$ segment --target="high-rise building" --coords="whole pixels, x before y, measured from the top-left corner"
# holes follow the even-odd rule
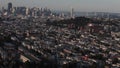
[[[26,15],[30,14],[29,13],[29,8],[26,8]]]
[[[74,17],[73,12],[74,14],[74,8],[71,8],[71,12],[70,15],[72,19]]]
[[[10,3],[12,2],[8,3],[8,12],[11,12],[12,8],[12,3]]]

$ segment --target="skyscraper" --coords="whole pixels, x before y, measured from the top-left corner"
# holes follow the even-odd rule
[[[29,13],[29,8],[26,8],[26,15],[30,14]]]
[[[12,3],[10,3],[12,2],[8,3],[8,12],[11,12],[12,8]]]
[[[72,19],[74,17],[73,12],[74,14],[74,8],[71,8],[71,10],[70,15]]]

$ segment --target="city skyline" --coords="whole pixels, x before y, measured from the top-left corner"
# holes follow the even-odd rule
[[[64,0],[50,0],[52,1],[44,0],[33,0],[35,1],[31,0],[27,1],[29,0],[0,0],[0,8],[4,7],[7,8],[7,5],[10,1],[13,5],[14,6],[21,6],[32,7],[36,7],[40,8],[44,7],[42,8],[46,7],[54,10],[69,11],[71,10],[71,7],[74,8],[75,11],[79,11],[92,12],[111,12],[120,13],[120,10],[118,6],[119,6],[120,1],[118,0],[113,0],[115,1],[111,0],[88,0],[90,1],[86,0],[68,0],[70,1]]]

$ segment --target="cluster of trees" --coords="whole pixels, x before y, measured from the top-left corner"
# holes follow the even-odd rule
[[[57,21],[51,22],[48,20],[47,24],[49,25],[60,26],[60,25],[63,26],[65,24],[74,24],[82,26],[82,25],[86,25],[88,21],[89,23],[90,21],[90,19],[89,18],[81,17],[77,17],[74,19],[70,18],[72,19],[70,19]]]
[[[97,21],[93,21],[92,19],[84,17],[77,17],[73,19],[72,18],[70,19],[57,21],[51,22],[49,20],[45,23],[48,25],[50,25],[62,27],[68,27],[77,28],[82,26],[83,27],[90,23],[99,23]]]

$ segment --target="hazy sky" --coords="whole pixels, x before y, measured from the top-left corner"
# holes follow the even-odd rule
[[[7,3],[10,2],[14,3],[13,4],[13,6],[20,6],[35,7],[47,7],[52,9],[59,10],[70,11],[70,7],[73,7],[75,11],[91,11],[89,12],[93,11],[97,11],[96,12],[100,11],[101,13],[101,11],[106,12],[119,12],[120,14],[120,0],[0,0],[0,9],[1,7],[2,6],[7,7]]]

